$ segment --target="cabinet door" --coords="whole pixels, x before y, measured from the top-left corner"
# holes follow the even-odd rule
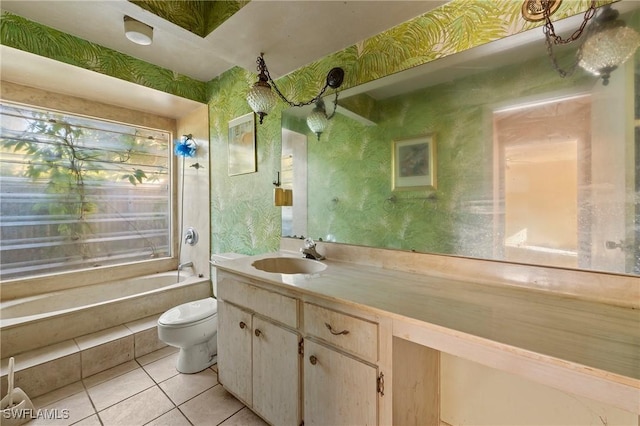
[[[311,341],[305,339],[304,372],[304,426],[323,425],[377,425],[377,369],[367,364]]]
[[[300,370],[298,348],[299,337],[296,333],[281,327],[259,317],[254,316],[253,321],[254,334],[253,341],[253,390],[253,409],[271,424],[280,426],[291,425],[298,425],[300,421],[299,406]]]
[[[246,404],[251,406],[252,400],[251,360],[252,354],[252,331],[251,314],[225,302],[218,301],[219,328],[218,333],[218,369],[219,380],[227,390],[234,394]]]

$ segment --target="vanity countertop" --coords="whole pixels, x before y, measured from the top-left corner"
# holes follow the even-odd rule
[[[466,278],[462,280],[362,265],[328,259],[322,261],[328,267],[320,273],[311,275],[267,273],[250,266],[255,260],[275,255],[271,253],[222,262],[217,265],[219,269],[282,287],[371,310],[398,320],[444,328],[464,337],[500,343],[502,350],[523,350],[538,354],[563,366],[587,374],[595,374],[638,391],[640,397],[640,310],[607,304],[549,292],[504,285],[477,284]],[[291,256],[290,252],[282,252],[278,255]]]

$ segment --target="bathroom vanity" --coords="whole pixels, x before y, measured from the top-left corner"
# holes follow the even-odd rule
[[[283,274],[258,270],[251,264],[274,254],[247,257],[219,264],[217,277],[219,308],[219,379],[225,388],[271,424],[397,424],[436,425],[440,423],[440,354],[449,354],[629,412],[637,423],[640,406],[640,338],[639,281],[630,277],[562,270],[543,271],[527,266],[430,255],[400,253],[387,250],[356,248],[349,252],[344,246],[327,244],[319,250],[327,254],[326,269],[310,274]],[[598,282],[593,294],[581,294],[578,283],[586,279]],[[299,256],[296,252],[282,251],[277,256]],[[618,296],[617,300],[603,300],[605,294]],[[465,274],[454,272],[459,267]]]
[[[378,406],[378,395],[384,393],[384,377],[382,370],[389,371],[390,360],[385,349],[390,347],[391,329],[389,320],[366,311],[316,297],[311,294],[281,289],[253,279],[223,271],[218,273],[219,305],[219,368],[220,382],[231,392],[262,417],[274,425],[299,424],[303,417],[306,425],[351,424],[376,424],[390,407]],[[330,411],[326,405],[329,401],[331,405]]]

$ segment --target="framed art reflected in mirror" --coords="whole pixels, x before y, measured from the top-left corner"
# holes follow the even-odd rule
[[[394,191],[403,190],[421,190],[430,189],[435,190],[436,186],[436,155],[435,140],[433,134],[425,135],[401,139],[393,141],[392,162],[392,188]]]

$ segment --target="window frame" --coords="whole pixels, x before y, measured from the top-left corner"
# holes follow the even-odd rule
[[[74,97],[59,93],[47,92],[24,86],[28,90],[38,91],[37,101],[34,101],[32,96],[27,96],[29,102],[9,96],[3,91],[1,98],[2,102],[20,107],[37,109],[60,114],[69,114],[85,118],[132,126],[169,133],[168,161],[169,169],[169,223],[170,253],[168,257],[130,262],[115,265],[101,266],[92,268],[41,274],[29,277],[0,280],[0,300],[8,300],[46,292],[95,284],[174,270],[178,267],[178,213],[177,177],[178,165],[171,146],[176,134],[176,119],[165,117]],[[51,105],[53,103],[63,104],[66,108],[62,109]]]

